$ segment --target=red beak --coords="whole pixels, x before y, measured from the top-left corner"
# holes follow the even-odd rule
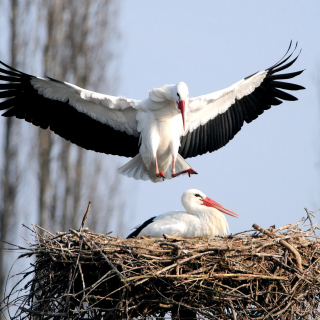
[[[207,197],[206,198],[202,200],[204,205],[208,207],[212,207],[220,211],[221,212],[237,218],[238,216],[239,215],[226,208],[218,203]]]
[[[180,101],[176,104],[178,104],[178,108],[180,109],[182,115],[183,125],[184,131],[185,129],[185,101]]]

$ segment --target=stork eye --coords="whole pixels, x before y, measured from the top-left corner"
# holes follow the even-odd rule
[[[202,198],[200,194],[195,194],[196,197],[198,197]]]
[[[180,94],[178,93],[177,94],[177,95],[180,99]]]

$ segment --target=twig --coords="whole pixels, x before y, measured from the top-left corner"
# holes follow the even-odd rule
[[[315,236],[316,236],[315,226],[314,228],[313,222],[310,216],[311,215],[306,207],[304,208],[306,212],[311,225],[312,230]]]
[[[22,307],[20,307],[21,310],[30,314],[43,316],[54,317],[58,316],[63,317],[68,316],[68,313],[57,313],[53,312],[39,311],[29,309]]]
[[[183,274],[165,275],[159,275],[161,274],[153,275],[145,275],[128,278],[127,277],[127,281],[131,281],[138,280],[142,278],[154,278],[152,277],[159,278],[163,277],[166,278],[178,278],[199,279],[215,278],[219,279],[230,278],[240,280],[264,279],[273,280],[288,280],[288,278],[283,276],[270,276],[259,274],[240,274],[242,273],[236,274],[224,274],[210,273],[212,274],[198,275]]]
[[[53,234],[48,230],[36,224],[33,224],[34,227],[39,229],[44,232],[43,235],[47,234],[46,233],[52,236],[56,236]]]
[[[88,204],[87,209],[83,217],[81,225],[79,230],[80,232],[83,228],[87,218],[89,212],[91,207],[91,202],[92,204],[91,199]]]
[[[72,229],[70,229],[71,232],[75,234],[81,239],[82,237],[89,241],[97,250],[99,250],[104,259],[107,263],[112,269],[120,278],[124,280],[125,278],[114,266],[109,260],[108,258],[98,246],[89,238],[84,234],[80,233],[80,234],[76,231]],[[84,241],[86,242],[85,239]]]
[[[294,247],[289,244],[284,240],[280,239],[279,242],[282,245],[291,251],[295,256],[298,268],[301,270],[299,271],[303,271],[302,262],[301,257],[299,253]],[[275,239],[277,238],[278,237],[269,231],[264,229],[256,224],[253,224],[252,227],[258,231],[263,233],[274,239]]]

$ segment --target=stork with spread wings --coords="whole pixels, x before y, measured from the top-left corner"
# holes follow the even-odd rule
[[[86,90],[72,84],[50,78],[42,78],[26,74],[0,62],[4,67],[0,68],[0,98],[4,98],[0,104],[0,110],[6,110],[3,116],[20,118],[44,129],[50,128],[53,132],[85,149],[119,156],[134,157],[130,161],[120,168],[119,172],[129,177],[156,182],[176,177],[182,174],[197,174],[184,159],[217,150],[229,142],[241,128],[245,122],[249,123],[272,106],[281,104],[283,100],[293,101],[298,99],[283,90],[301,90],[305,87],[285,81],[297,76],[303,72],[278,73],[288,68],[295,62],[299,55],[290,60],[294,51],[290,54],[291,43],[288,51],[280,61],[271,67],[247,77],[225,89],[190,99],[187,85],[183,82],[173,85],[167,85],[151,90],[147,99],[139,100],[107,95]]]

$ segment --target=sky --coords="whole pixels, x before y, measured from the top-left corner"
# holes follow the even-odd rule
[[[209,0],[187,1],[171,1],[125,0],[121,2],[120,21],[122,40],[119,56],[121,67],[117,94],[136,99],[145,99],[152,88],[184,81],[188,84],[190,97],[213,92],[227,87],[247,76],[271,66],[285,54],[291,40],[298,43],[297,53],[302,49],[300,56],[289,72],[305,69],[302,74],[291,81],[304,86],[306,90],[294,92],[299,101],[286,102],[267,111],[250,124],[245,124],[236,137],[220,150],[186,160],[199,174],[190,178],[185,176],[159,183],[146,182],[125,178],[128,222],[126,230],[122,230],[119,235],[126,236],[134,226],[155,215],[170,211],[183,209],[180,199],[183,192],[191,188],[197,188],[216,201],[240,215],[239,219],[227,217],[231,233],[249,230],[254,222],[266,228],[274,224],[279,227],[288,223],[294,223],[305,215],[305,207],[312,211],[320,209],[319,181],[320,173],[319,121],[320,93],[320,25],[319,21],[320,3],[316,1],[221,1]],[[120,166],[129,160],[119,157]]]

